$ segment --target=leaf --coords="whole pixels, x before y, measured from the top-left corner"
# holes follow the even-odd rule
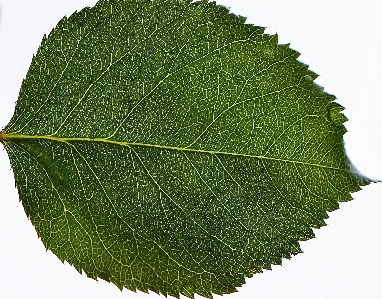
[[[284,45],[277,45],[277,36],[262,35],[264,29],[244,24],[244,19],[228,14],[227,9],[205,2],[180,4],[176,1],[102,1],[94,8],[85,10],[63,19],[42,43],[22,86],[14,117],[2,133],[1,139],[9,154],[21,200],[44,245],[58,256],[94,278],[99,277],[130,289],[151,290],[178,297],[180,291],[191,298],[195,292],[205,296],[231,292],[249,276],[300,252],[298,241],[314,237],[311,228],[325,225],[326,212],[336,209],[339,201],[351,200],[350,194],[369,182],[353,170],[344,152],[342,136],[345,131],[339,105],[331,101],[335,100],[312,82],[316,75],[296,60],[299,54]]]

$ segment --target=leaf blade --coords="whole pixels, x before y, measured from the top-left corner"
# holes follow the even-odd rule
[[[197,151],[202,145],[204,146],[208,143],[214,150],[218,147],[217,146],[221,147],[222,144],[224,139],[210,140],[212,139],[211,135],[207,137],[199,137],[200,136],[204,136],[203,132],[208,131],[216,122],[215,117],[212,117],[212,122],[207,122],[205,123],[203,128],[199,129],[198,135],[193,136],[194,138],[195,139],[190,139],[191,141],[191,146],[195,146]],[[146,180],[143,181],[146,181],[151,180],[153,185],[150,187],[154,188],[155,187],[161,191],[162,192],[158,194],[161,194],[165,195],[169,192],[167,192],[161,188],[161,185],[166,183],[165,181],[161,181],[161,184],[158,183],[157,178],[158,177],[159,179],[159,174],[155,175],[156,176],[150,175],[155,169],[152,168],[148,169],[149,166],[146,166],[140,157],[145,153],[145,157],[152,156],[154,157],[150,158],[146,158],[151,161],[155,161],[155,158],[157,158],[156,154],[150,153],[146,153],[144,149],[143,151],[142,148],[138,155],[134,150],[133,153],[135,153],[135,161],[141,163],[141,168],[146,171]],[[206,296],[210,296],[210,295],[207,290],[206,292],[203,288],[198,291],[196,291],[197,287],[193,286],[192,285],[180,286],[181,287],[177,286],[179,288],[184,288],[184,291],[188,291],[190,288],[190,292],[198,292]],[[227,180],[231,179],[231,181],[229,185],[235,185],[235,179],[231,178],[228,171],[224,170],[225,168],[223,164],[221,163],[214,162],[215,168],[217,163],[218,164],[220,165],[220,172],[225,173],[225,179]],[[150,288],[157,290],[177,296],[176,291],[173,290],[168,286],[162,290],[154,285],[150,285]],[[212,195],[216,192],[211,192],[211,186],[210,188],[208,184],[206,184],[207,177],[202,179],[200,174],[201,173],[197,172],[195,174],[200,177],[198,184],[207,186],[207,188]],[[269,142],[271,142],[267,148],[266,146],[267,152],[271,149],[273,148],[273,144],[274,140],[279,138],[281,137],[274,137],[277,136],[281,136],[279,132],[274,132],[274,135],[272,135]],[[346,165],[347,161],[344,157],[340,161],[334,160],[334,163],[339,165],[344,166],[344,164],[347,168],[347,171],[350,172],[347,163]],[[158,84],[163,82],[161,78],[160,80],[155,84],[153,84],[154,88],[148,89],[150,90],[147,94],[152,95],[156,89],[156,86],[160,86]],[[108,273],[104,273],[103,271],[100,271],[97,275],[100,277],[108,279],[108,278],[112,274]],[[58,129],[54,132],[57,132],[62,128],[65,123],[66,119],[69,119],[71,115],[70,112],[69,113],[65,119],[60,123]],[[311,234],[309,235],[309,229],[305,228],[302,228],[300,232],[299,231],[300,235],[303,235],[311,236]],[[270,261],[269,261],[265,259],[263,262],[263,267],[270,267]],[[236,144],[231,145],[231,147],[227,146],[230,150],[233,146],[234,149],[235,147],[239,148],[240,145],[241,149],[243,147],[243,143],[238,145]],[[221,113],[217,115],[224,115],[224,110],[225,112],[227,108],[221,106],[220,111]],[[237,285],[239,285],[244,282],[242,280],[243,276],[240,280],[240,278],[235,278],[235,281],[238,281]],[[149,140],[153,140],[149,138],[154,138],[154,142],[155,140],[155,136],[153,136],[150,132],[150,136],[147,132],[147,139]],[[196,169],[192,162],[188,162],[190,167],[191,171]],[[323,96],[323,98],[326,98],[326,102],[329,103],[332,99],[332,97]],[[277,259],[277,256],[276,259],[271,261],[273,262],[271,263],[277,263],[281,262],[281,259]],[[312,86],[312,82],[308,80],[307,81],[309,82],[305,83],[311,88]],[[230,106],[228,106],[228,108],[232,106],[233,105],[234,105],[234,107],[238,106],[234,100],[232,105],[232,101]],[[267,55],[268,55],[272,49],[273,48],[268,48],[266,49]],[[221,288],[232,291],[233,290],[232,288],[224,287],[222,286]],[[144,125],[144,119],[140,118],[140,120],[138,117],[140,123]],[[233,129],[233,133],[228,134],[228,137],[232,136],[230,135],[235,135],[236,132]],[[323,109],[321,109],[321,113],[323,114],[327,112],[327,110]],[[334,134],[337,138],[340,137],[342,138],[342,135],[337,133],[338,134]],[[170,171],[174,165],[172,164],[167,167]],[[294,246],[299,246],[296,240],[292,240],[296,245]],[[158,143],[158,147],[157,148],[163,147],[159,141]],[[276,151],[275,149],[276,154],[280,152],[280,149],[276,148]],[[249,275],[251,274],[249,269],[245,270],[250,272],[246,273],[245,275]],[[221,290],[217,289],[218,290],[212,290],[217,293],[221,292]],[[163,165],[166,161],[166,158],[162,158]],[[238,114],[241,112],[239,109],[234,111]],[[199,160],[199,164],[203,164],[203,162],[208,162],[203,160],[202,161],[201,163]],[[8,135],[8,140],[11,139],[11,134]],[[182,160],[183,162],[179,164],[185,164],[186,160]],[[140,288],[144,289],[147,287],[142,285]],[[88,125],[88,129],[91,129],[92,125]],[[163,133],[157,135],[161,136],[166,135]],[[131,137],[133,140],[136,135],[132,135]],[[189,159],[187,155],[186,154],[184,159]],[[160,150],[164,152],[168,152],[168,151],[161,149]],[[270,121],[266,121],[266,125],[270,123]],[[332,162],[329,159],[329,163],[331,166]],[[77,123],[77,120],[74,120],[73,123]],[[171,196],[168,196],[171,203]],[[270,166],[266,167],[263,166],[264,169],[266,169]],[[219,223],[216,219],[214,223]],[[198,222],[197,222],[193,224],[197,226]],[[200,144],[197,144],[197,141],[200,141]],[[268,42],[272,41],[271,37]],[[50,129],[50,126],[49,125],[46,127]],[[217,162],[219,159],[214,158]],[[77,107],[75,103],[73,107]],[[275,173],[278,169],[274,169]],[[199,221],[203,221],[205,217]],[[295,250],[292,252],[296,252],[299,250]],[[286,255],[289,255],[288,251],[287,251]],[[85,97],[81,96],[80,99],[81,99]],[[233,286],[237,283],[232,283]],[[273,42],[269,44],[271,46],[274,41]],[[159,117],[155,119],[158,121]],[[68,143],[71,144],[75,141],[71,142]],[[240,186],[237,182],[236,185]],[[165,216],[166,215],[163,215],[163,220]],[[142,96],[142,99],[144,99],[144,96]],[[85,109],[83,110],[84,112],[82,113],[85,113]],[[82,118],[79,115],[78,118]],[[97,118],[101,119],[101,116]],[[225,119],[226,122],[229,119]],[[112,132],[110,130],[106,132]],[[211,149],[207,151],[211,152]],[[97,163],[95,160],[93,163]],[[99,177],[95,175],[95,178]],[[267,176],[271,177],[273,176],[269,175]],[[351,182],[351,178],[347,178],[350,180]],[[261,266],[260,268],[256,268],[261,270]],[[118,284],[118,280],[117,282],[113,282]],[[320,117],[323,118],[322,114]],[[145,137],[146,137],[144,133],[143,135]],[[168,287],[170,289],[165,289]],[[163,77],[162,78],[167,78],[165,77],[167,76]],[[87,163],[84,160],[85,164]],[[159,168],[159,165],[156,166]],[[74,188],[69,188],[72,189],[76,189]],[[306,72],[307,74],[307,70],[305,70]],[[321,91],[317,91],[318,93]],[[3,134],[4,136],[7,134]],[[41,136],[45,136],[47,135],[43,135]],[[187,143],[185,143],[186,145],[187,147]],[[310,156],[307,158],[311,158]],[[195,158],[196,160],[199,158]],[[275,158],[273,159],[277,159],[279,158]],[[89,169],[92,167],[88,167]],[[59,179],[55,179],[56,181]],[[288,226],[292,226],[294,225],[290,225]],[[203,226],[201,226],[202,230]],[[280,252],[278,255],[280,256]],[[158,219],[155,220],[159,221]],[[297,234],[296,232],[293,233]],[[214,236],[213,234],[210,235]],[[297,120],[299,120],[298,117]],[[335,141],[334,144],[336,144]],[[341,143],[338,144],[341,145]],[[193,150],[193,148],[190,149]],[[236,153],[236,151],[233,152]],[[53,158],[52,161],[54,161]],[[45,164],[47,164],[46,161]],[[266,203],[263,204],[266,205]],[[187,215],[187,213],[184,214]],[[169,114],[164,114],[167,115]],[[6,132],[7,128],[5,131]],[[52,146],[47,146],[50,147]],[[114,160],[117,161],[119,160]],[[281,193],[283,192],[278,192]],[[106,195],[105,193],[104,196]],[[198,211],[200,210],[199,208]],[[273,257],[269,258],[270,259]],[[229,272],[228,270],[227,273]]]

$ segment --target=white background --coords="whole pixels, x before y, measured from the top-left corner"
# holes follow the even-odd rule
[[[346,124],[348,131],[345,138],[347,152],[356,167],[363,173],[373,178],[382,179],[382,1],[230,1],[219,0],[219,4],[230,6],[233,12],[248,17],[248,22],[267,27],[266,33],[278,33],[280,43],[291,43],[291,47],[302,53],[300,60],[321,76],[315,82],[325,87],[326,91],[336,95],[339,103],[346,107],[345,114],[350,119]],[[354,194],[355,200],[340,205],[340,209],[329,214],[328,226],[315,231],[317,238],[301,243],[304,253],[284,262],[282,266],[274,266],[273,270],[254,276],[235,294],[223,295],[227,299],[254,298],[312,299],[319,298],[381,298],[382,288],[382,184],[373,184]],[[33,227],[27,218],[19,201],[6,151],[0,150],[0,295],[1,299],[18,298],[56,299],[61,298],[81,299],[90,298],[126,298],[135,299],[164,298],[153,293],[149,295],[125,290],[121,293],[115,286],[103,281],[98,282],[82,276],[71,266],[62,264],[50,251],[46,252]],[[67,15],[86,6],[91,6],[97,1],[74,1],[0,0],[0,43],[1,47],[0,66],[0,127],[4,127],[12,116],[19,89],[29,67],[32,56],[36,51],[43,35],[49,33],[63,15]]]

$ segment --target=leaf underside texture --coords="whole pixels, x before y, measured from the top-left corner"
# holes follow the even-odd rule
[[[245,23],[245,18],[230,14],[228,9],[206,1],[144,0],[101,0],[92,8],[86,8],[62,19],[41,44],[22,85],[13,117],[0,136],[10,158],[20,198],[26,212],[46,248],[92,278],[101,278],[131,290],[151,291],[177,297],[181,294],[193,298],[195,293],[212,299],[212,294],[232,293],[249,277],[300,252],[299,241],[314,238],[312,229],[324,226],[328,211],[338,209],[338,202],[352,200],[351,194],[370,182],[354,170],[344,151],[343,135],[346,131],[342,123],[346,120],[334,98],[312,81],[318,76],[297,60],[299,53],[284,45],[278,45],[277,36],[263,34],[264,29]]]

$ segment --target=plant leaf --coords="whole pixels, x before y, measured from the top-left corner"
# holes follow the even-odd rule
[[[42,43],[22,85],[14,116],[0,136],[10,158],[21,200],[44,245],[58,256],[93,278],[99,277],[132,290],[153,291],[178,297],[180,292],[190,297],[197,293],[206,297],[235,291],[235,287],[244,284],[244,279],[300,252],[298,241],[314,237],[311,228],[325,225],[326,212],[338,208],[338,202],[351,200],[350,194],[369,182],[354,170],[344,152],[342,137],[344,133],[342,107],[333,102],[334,98],[312,82],[317,76],[296,60],[299,54],[285,45],[277,45],[277,36],[264,35],[262,28],[244,24],[244,18],[229,14],[227,9],[208,2],[174,1],[101,1],[93,8],[88,8],[63,19]]]

